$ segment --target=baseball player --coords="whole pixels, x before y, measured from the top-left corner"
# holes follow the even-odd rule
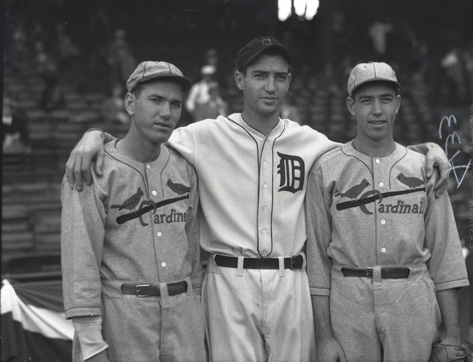
[[[311,302],[305,265],[304,245],[306,240],[304,202],[308,171],[317,158],[338,145],[313,129],[279,117],[280,107],[289,88],[292,77],[290,68],[291,54],[273,37],[261,37],[252,40],[239,51],[236,63],[235,84],[243,92],[244,106],[243,112],[215,119],[209,119],[175,130],[169,143],[195,167],[199,178],[199,192],[203,214],[201,226],[201,247],[211,255],[203,285],[203,299],[211,360],[216,362],[235,361],[307,361],[315,359],[315,344]],[[88,170],[92,156],[102,150],[102,134],[91,130],[76,147],[67,164],[70,179],[81,177],[81,170]],[[441,163],[446,161],[445,155],[441,152]]]
[[[203,275],[199,255],[199,232],[196,214],[198,205],[197,176],[192,166],[175,151],[165,145],[181,115],[183,92],[189,89],[191,82],[172,63],[147,61],[139,64],[127,81],[126,109],[132,120],[129,131],[123,139],[106,144],[102,175],[93,174],[94,185],[81,193],[73,192],[64,178],[62,188],[62,257],[64,300],[67,318],[72,318],[75,330],[73,345],[73,361],[189,361],[206,361],[204,316],[199,297]]]
[[[393,138],[393,124],[400,105],[399,84],[392,68],[385,63],[357,64],[348,78],[347,108],[357,122],[358,131],[355,139],[327,153],[318,159],[309,174],[306,201],[308,274],[313,303],[317,337],[318,361],[386,361],[415,362],[428,361],[434,341],[441,340],[444,345],[460,346],[460,332],[458,327],[457,288],[468,285],[464,260],[449,197],[446,193],[436,200],[426,196],[426,157],[397,144]],[[442,323],[442,335],[439,328]]]

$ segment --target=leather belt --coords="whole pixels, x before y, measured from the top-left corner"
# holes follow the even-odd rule
[[[408,278],[410,273],[410,269],[406,267],[381,267],[381,278],[386,279],[397,279]],[[346,277],[364,277],[372,279],[373,277],[373,268],[361,269],[354,269],[342,268],[341,270],[345,278]]]
[[[159,285],[147,284],[138,284],[124,283],[121,287],[121,294],[134,295],[140,298],[142,297],[159,296],[161,295]],[[168,292],[169,296],[172,296],[184,293],[187,291],[187,284],[186,280],[181,282],[171,283],[167,284]]]
[[[275,258],[244,258],[243,263],[243,269],[279,269],[279,259]],[[238,257],[232,257],[219,255],[215,255],[215,261],[217,266],[234,268],[238,267]],[[284,258],[284,269],[302,269],[303,263],[303,257],[300,255],[288,258]]]

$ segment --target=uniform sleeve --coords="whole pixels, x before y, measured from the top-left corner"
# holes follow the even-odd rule
[[[62,185],[61,246],[61,253],[63,280],[63,289],[66,318],[85,316],[101,315],[101,284],[99,271],[102,255],[104,236],[104,221],[105,214],[103,205],[96,196],[96,187],[94,179],[94,186],[85,188],[82,192],[71,190],[65,178]]]
[[[328,246],[331,240],[331,225],[330,206],[331,198],[330,194],[324,191],[323,172],[318,161],[312,168],[309,174],[305,204],[306,223],[307,233],[307,268],[310,290],[311,295],[330,295],[331,261],[327,254]]]
[[[189,249],[187,257],[192,267],[191,277],[194,291],[199,295],[202,287],[203,271],[200,255],[201,255],[200,248],[200,238],[199,217],[198,219],[199,209],[198,182],[196,173],[192,166],[188,165],[188,171],[190,175],[191,184],[190,201],[190,208],[186,225],[186,233],[189,245]]]
[[[431,251],[431,257],[427,264],[431,277],[435,284],[437,291],[465,286],[469,285],[465,263],[453,212],[448,194],[444,193],[440,198],[430,201],[426,214],[425,246]]]
[[[168,141],[168,145],[178,152],[183,157],[191,164],[195,167],[196,158],[195,133],[197,124],[193,124],[188,126],[175,129],[172,134]]]

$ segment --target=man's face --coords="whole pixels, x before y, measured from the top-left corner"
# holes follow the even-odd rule
[[[131,126],[134,132],[144,139],[156,144],[160,144],[166,142],[180,119],[182,107],[182,89],[176,82],[168,80],[160,80],[154,82],[143,84],[140,91],[134,94],[128,93],[125,100],[125,105],[129,115],[133,117],[133,121]]]
[[[358,137],[368,139],[375,141],[390,140],[393,136],[393,127],[396,115],[399,109],[401,99],[400,95],[396,95],[394,88],[390,85],[385,83],[369,83],[359,88],[352,97],[347,97],[347,106],[349,111],[355,118],[357,122],[358,133]]]
[[[237,87],[243,91],[244,107],[260,116],[267,117],[279,113],[279,109],[289,88],[292,76],[289,72],[289,67],[284,58],[278,55],[267,55],[263,54],[247,67],[245,75],[238,71],[234,74]]]

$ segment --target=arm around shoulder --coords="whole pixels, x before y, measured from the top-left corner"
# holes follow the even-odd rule
[[[104,152],[104,144],[114,139],[111,135],[105,133],[101,130],[95,129],[91,129],[83,135],[81,139],[72,151],[66,164],[66,177],[72,190],[75,187],[77,191],[82,191],[83,187],[83,179],[89,187],[92,182],[91,169],[95,163],[95,169],[97,174],[101,175],[102,171],[105,153]]]

